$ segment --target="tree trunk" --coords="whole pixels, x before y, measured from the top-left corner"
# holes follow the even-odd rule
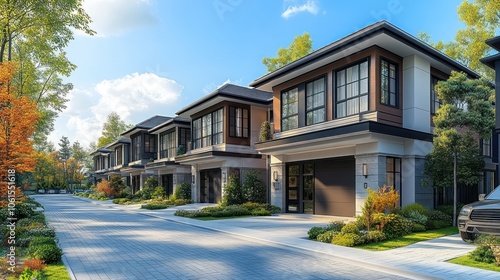
[[[456,211],[457,199],[457,177],[457,154],[455,151],[454,156],[454,165],[453,170],[454,174],[453,175],[454,179],[453,194],[453,226],[456,227],[457,225],[457,215]]]

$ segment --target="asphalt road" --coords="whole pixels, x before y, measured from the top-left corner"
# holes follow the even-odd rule
[[[50,225],[55,227],[66,262],[76,279],[204,279],[401,279],[401,277],[370,269],[326,255],[308,252],[219,232],[130,212],[97,205],[66,195],[42,195],[33,197],[45,206],[45,212]]]

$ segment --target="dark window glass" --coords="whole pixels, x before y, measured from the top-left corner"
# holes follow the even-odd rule
[[[390,106],[397,107],[398,92],[397,85],[397,67],[396,65],[385,60],[381,60],[381,90],[380,88],[381,96],[381,103]]]
[[[229,113],[230,111],[229,120],[229,137],[242,137],[247,138],[249,135],[249,113],[248,109],[239,108],[233,107],[229,107]]]
[[[325,121],[326,114],[325,105],[325,81],[324,77],[306,84],[306,125],[316,124]]]
[[[436,114],[442,103],[442,102],[438,97],[437,92],[435,88],[437,84],[440,80],[437,78],[432,76],[431,79],[431,112],[432,114]]]
[[[335,109],[337,118],[358,114],[362,112],[368,111],[368,78],[369,76],[368,61],[364,61],[364,62],[354,65],[342,70],[336,71],[336,105]]]
[[[281,131],[285,131],[297,128],[298,126],[298,88],[294,88],[292,89],[281,93]]]

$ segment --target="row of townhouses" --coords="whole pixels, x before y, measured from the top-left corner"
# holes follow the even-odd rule
[[[141,189],[148,176],[156,176],[169,195],[177,184],[186,182],[192,185],[192,197],[195,202],[220,202],[229,174],[243,174],[249,170],[259,170],[268,186],[268,202],[288,212],[338,216],[354,216],[360,212],[369,188],[375,189],[384,185],[393,186],[400,194],[400,206],[417,202],[432,208],[447,196],[421,184],[425,157],[431,150],[433,135],[432,117],[440,106],[434,87],[438,81],[447,79],[453,70],[464,72],[471,78],[479,78],[478,74],[390,23],[382,21],[355,32],[275,71],[256,79],[247,87],[227,84],[177,112],[175,117],[153,116],[122,133],[123,138],[92,153],[96,178],[105,178],[114,174],[122,176],[134,192]],[[496,184],[498,146],[496,132],[491,140],[480,142],[486,162],[483,181],[477,187],[461,192],[462,201],[475,200],[478,193],[488,193]],[[259,141],[260,126],[265,120],[271,123],[272,140]]]

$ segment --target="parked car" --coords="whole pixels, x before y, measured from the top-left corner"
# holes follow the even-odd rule
[[[57,192],[55,190],[51,189],[47,191],[49,192],[47,193],[51,194],[55,194]]]
[[[46,192],[44,189],[40,189],[39,188],[38,193],[43,194],[47,193]]]
[[[500,236],[500,187],[497,187],[489,194],[484,198],[480,196],[479,201],[463,206],[458,216],[458,228],[462,239],[467,242],[476,239],[481,234],[487,234]]]
[[[67,194],[67,190],[61,190],[60,189],[59,194]]]

